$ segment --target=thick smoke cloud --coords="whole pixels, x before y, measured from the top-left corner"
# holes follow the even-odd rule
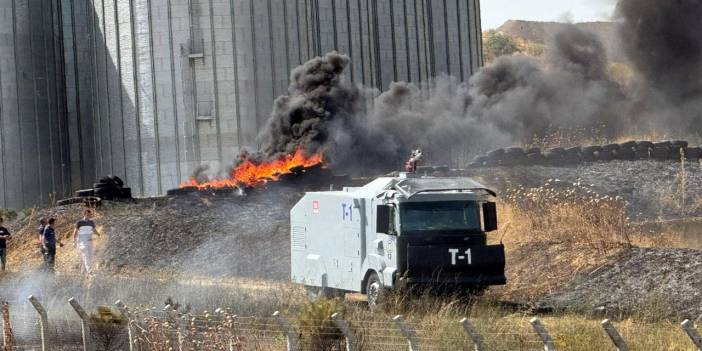
[[[673,132],[682,131],[702,132],[702,63],[702,2],[695,0],[677,0],[667,1],[645,0],[619,0],[617,7],[617,15],[622,20],[621,35],[626,54],[640,76],[637,88],[633,114],[639,115],[640,122],[654,128],[672,128]]]
[[[353,86],[342,76],[350,60],[345,56],[334,52],[312,60],[292,72],[289,95],[278,98],[271,118],[263,134],[265,156],[271,157],[303,147],[309,152],[324,152],[336,167],[362,168],[373,170],[397,166],[412,148],[421,147],[429,154],[434,162],[449,162],[467,159],[467,154],[524,141],[559,126],[590,128],[605,127],[614,134],[619,128],[623,94],[607,76],[604,49],[594,35],[571,26],[554,37],[552,48],[546,60],[546,68],[535,59],[520,55],[501,58],[482,70],[467,82],[459,82],[450,77],[440,77],[434,81],[431,87],[402,82],[392,83],[388,90],[373,97],[373,106],[367,113],[361,108],[367,104],[368,89]]]
[[[697,24],[702,15],[702,2],[690,0],[661,2],[654,0],[620,0],[617,11],[621,21],[621,36],[637,78],[624,88],[610,79],[604,46],[594,34],[570,25],[554,35],[542,59],[518,55],[500,57],[463,83],[446,76],[435,79],[430,84],[392,83],[387,91],[380,93],[367,88],[354,86],[343,76],[350,59],[335,52],[312,60],[293,71],[288,95],[277,99],[272,116],[261,137],[264,142],[263,155],[270,158],[302,147],[310,153],[323,152],[336,168],[375,170],[397,167],[412,148],[422,147],[433,162],[460,165],[470,155],[492,148],[524,143],[559,129],[588,131],[597,137],[613,138],[638,133],[652,133],[684,136],[681,132],[699,131],[702,102],[702,25]]]
[[[272,114],[261,136],[263,143],[262,152],[268,157],[275,157],[281,154],[288,154],[303,146],[308,153],[318,153],[328,146],[333,133],[338,130],[347,130],[352,129],[358,117],[360,92],[347,81],[342,78],[342,74],[351,61],[348,57],[333,52],[321,57],[317,57],[292,71],[288,95],[278,97],[275,102]]]

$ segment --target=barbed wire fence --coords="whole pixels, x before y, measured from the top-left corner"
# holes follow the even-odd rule
[[[394,351],[445,350],[557,350],[554,340],[567,336],[577,336],[578,330],[564,330],[552,335],[544,324],[536,317],[521,327],[505,325],[487,330],[477,328],[469,318],[439,324],[424,322],[414,322],[399,315],[388,321],[346,320],[338,312],[323,320],[295,320],[294,325],[279,311],[268,317],[238,316],[229,308],[196,314],[180,312],[167,305],[164,309],[138,307],[129,307],[119,300],[112,306],[102,306],[90,315],[73,297],[67,301],[68,308],[55,315],[49,312],[35,296],[29,296],[28,301],[32,308],[11,313],[9,304],[1,300],[3,337],[3,350],[110,351],[176,351],[209,350],[241,351],[246,350],[286,350],[295,351],[312,350],[347,351],[384,350]],[[602,329],[616,350],[629,351],[628,343],[608,319],[601,322]],[[680,326],[696,349],[702,350],[702,338],[692,321],[686,319]]]

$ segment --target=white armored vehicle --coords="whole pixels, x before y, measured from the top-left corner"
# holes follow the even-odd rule
[[[481,290],[490,285],[501,285],[506,283],[504,272],[505,258],[503,245],[488,245],[486,233],[497,229],[496,206],[491,200],[495,193],[470,178],[446,178],[420,177],[410,173],[401,173],[399,177],[387,177],[379,178],[362,187],[346,188],[340,191],[309,192],[291,209],[291,275],[294,282],[304,284],[308,290],[324,294],[339,292],[361,292],[368,295],[369,304],[375,305],[385,289],[400,286],[429,285],[455,288],[465,291]]]

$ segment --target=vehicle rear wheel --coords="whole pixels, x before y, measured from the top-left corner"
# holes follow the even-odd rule
[[[384,292],[385,289],[377,274],[372,272],[367,281],[366,288],[366,294],[368,298],[368,302],[370,309],[375,310],[381,305]]]

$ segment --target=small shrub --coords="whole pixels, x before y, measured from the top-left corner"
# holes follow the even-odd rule
[[[96,346],[96,351],[104,351],[123,350],[128,342],[125,339],[125,332],[128,321],[119,313],[115,311],[110,307],[98,306],[96,311],[90,315],[90,320],[91,334]]]
[[[339,329],[332,322],[330,316],[335,313],[344,313],[345,308],[342,302],[336,299],[322,299],[315,301],[311,301],[304,304],[298,317],[298,329],[301,334],[300,339],[304,346],[303,349],[316,350],[341,350],[343,335]]]

